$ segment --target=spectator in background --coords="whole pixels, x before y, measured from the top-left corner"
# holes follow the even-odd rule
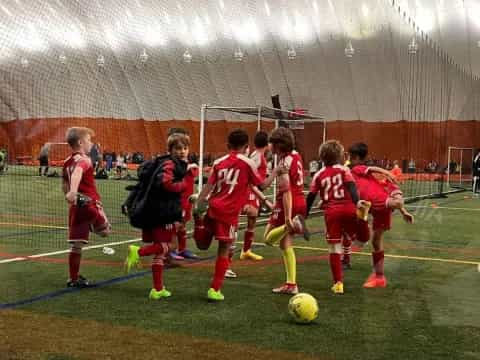
[[[113,166],[113,157],[111,153],[109,152],[105,152],[104,154],[104,158],[106,165],[106,171],[109,173]]]
[[[123,174],[123,171],[126,165],[125,161],[125,157],[122,151],[116,158],[116,170],[118,178],[122,178]]]
[[[412,157],[412,159],[410,159],[408,166],[408,172],[411,173],[415,173],[416,171],[416,166],[415,162]]]
[[[90,151],[89,155],[92,162],[92,164],[94,171],[94,176],[96,172],[97,172],[99,163],[99,159],[100,153],[99,144],[95,143],[94,143]]]
[[[474,158],[472,166],[473,184],[473,190],[474,194],[478,196],[480,193],[480,149],[476,149],[476,154]]]
[[[7,158],[7,153],[5,149],[0,149],[0,175],[4,174],[6,170]]]
[[[51,143],[45,143],[42,147],[39,154],[38,159],[40,163],[39,170],[39,176],[47,176],[49,168],[49,152],[51,147]]]
[[[313,159],[309,164],[309,169],[310,175],[312,178],[319,169],[319,165],[317,160],[315,159]]]
[[[399,165],[399,163],[396,159],[393,163],[393,167],[391,170],[391,172],[393,176],[397,182],[401,182],[402,178],[402,170]]]

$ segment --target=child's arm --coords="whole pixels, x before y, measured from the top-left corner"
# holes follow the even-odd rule
[[[64,197],[68,200],[67,201],[73,204],[76,204],[77,198],[78,189],[83,173],[83,168],[80,166],[76,166],[71,176],[70,182],[70,186],[69,190]]]
[[[368,172],[380,173],[381,174],[385,176],[392,182],[396,184],[398,184],[397,180],[395,178],[391,172],[379,167],[373,166],[369,166],[368,168]]]
[[[269,209],[271,210],[273,209],[273,205],[261,191],[255,186],[251,186],[251,189],[256,196],[262,203],[266,204]]]
[[[174,182],[174,175],[175,165],[173,161],[166,161],[163,165],[163,171],[160,175],[160,180],[159,178],[161,184],[167,191],[172,192],[178,193],[184,191],[186,187],[186,184],[184,180],[180,181]]]
[[[414,223],[414,216],[410,213],[407,211],[405,207],[403,207],[399,209],[400,213],[402,214],[403,218],[407,223],[412,224]]]

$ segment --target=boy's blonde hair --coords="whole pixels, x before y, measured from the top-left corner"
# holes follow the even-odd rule
[[[190,138],[188,135],[180,133],[174,133],[168,137],[167,143],[168,151],[170,152],[175,148],[179,146],[189,147],[190,145]]]
[[[70,147],[74,148],[78,146],[79,145],[79,141],[83,139],[85,136],[90,135],[92,138],[95,134],[92,129],[85,127],[71,127],[67,129],[66,134],[66,140]]]
[[[320,159],[326,166],[330,166],[342,163],[342,157],[344,153],[344,148],[341,143],[337,140],[328,140],[320,146],[319,151],[319,155]]]

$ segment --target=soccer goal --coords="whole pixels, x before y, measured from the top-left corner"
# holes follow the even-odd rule
[[[223,130],[220,123],[216,125],[214,120],[221,119],[230,119],[232,115],[237,115],[231,120],[242,124],[240,126],[251,133],[261,130],[269,131],[282,125],[297,130],[303,127],[305,123],[314,122],[322,124],[320,138],[322,142],[325,141],[326,133],[326,124],[323,116],[317,115],[306,114],[274,108],[262,105],[247,107],[213,106],[204,104],[201,108],[200,135],[199,148],[199,165],[200,169],[199,180],[199,191],[203,186],[205,170],[210,166],[209,162],[220,154],[210,154],[209,149],[213,142],[222,141],[226,143],[225,135],[227,131],[226,124]],[[277,186],[274,182],[274,195]],[[274,158],[274,167],[276,164],[276,159]]]
[[[449,146],[447,160],[448,158],[447,173],[447,189],[451,188],[468,190],[472,189],[473,180],[472,171],[473,162],[475,153],[474,148],[468,148]]]

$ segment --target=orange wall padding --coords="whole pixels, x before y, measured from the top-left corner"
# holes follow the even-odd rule
[[[95,141],[101,144],[103,151],[143,152],[146,157],[165,151],[168,128],[183,127],[190,133],[192,142],[191,151],[198,153],[200,125],[199,121],[185,120],[155,121],[139,120],[126,120],[106,118],[51,118],[47,119],[38,119],[18,120],[0,123],[0,147],[7,146],[12,160],[19,156],[30,156],[35,160],[42,145],[46,142],[63,142],[66,129],[71,126],[88,126],[96,131]],[[411,122],[407,121],[387,122],[345,121],[327,121],[327,138],[340,140],[347,147],[355,142],[362,141],[369,144],[371,156],[380,159],[386,157],[391,160],[409,159],[446,162],[447,146],[472,147],[480,147],[480,121]],[[208,121],[206,125],[205,152],[218,155],[226,151],[226,136],[230,130],[241,127],[247,130],[252,139],[257,127],[256,122],[234,122],[222,121]],[[295,131],[299,149],[307,162],[316,156],[323,134],[323,123],[305,123],[305,129]],[[261,127],[270,131],[273,126],[272,122],[264,122]]]
[[[27,156],[35,160],[43,144],[47,142],[65,142],[65,131],[72,126],[85,126],[93,129],[96,134],[94,141],[100,143],[102,151],[129,152],[143,152],[147,158],[157,153],[165,152],[168,129],[172,127],[181,127],[186,129],[191,137],[191,151],[199,153],[199,144],[200,122],[190,120],[155,121],[137,120],[126,120],[102,118],[50,118],[48,119],[38,119],[18,120],[0,123],[0,147],[4,146],[8,147],[10,159]],[[257,127],[257,122],[233,122],[220,120],[220,121],[207,121],[205,132],[205,152],[214,155],[218,155],[226,151],[226,135],[231,130],[241,127],[249,133],[252,143]],[[261,126],[270,131],[274,125],[270,122],[265,122]]]

